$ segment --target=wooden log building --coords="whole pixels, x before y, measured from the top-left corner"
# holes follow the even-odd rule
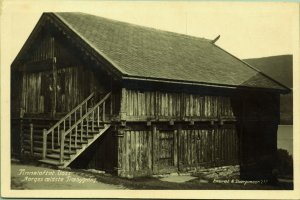
[[[197,168],[231,165],[241,165],[241,176],[252,178],[271,176],[276,159],[277,143],[277,128],[279,121],[279,94],[288,93],[289,89],[219,47],[211,40],[144,27],[81,13],[44,13],[11,66],[11,133],[12,155],[23,157],[30,156],[38,159],[43,163],[63,167],[93,168],[114,172],[123,177],[133,177],[157,174],[186,171]]]

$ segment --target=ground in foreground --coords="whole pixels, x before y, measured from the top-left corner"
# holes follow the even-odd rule
[[[276,184],[271,185],[265,182],[244,182],[236,179],[228,180],[206,180],[201,177],[193,176],[185,174],[186,175],[178,175],[174,174],[165,176],[144,178],[126,179],[94,170],[81,170],[67,169],[62,170],[50,168],[36,164],[25,164],[18,162],[12,162],[11,167],[11,189],[21,190],[25,189],[68,190],[79,189],[85,190],[90,189],[101,189],[105,190],[116,189],[156,189],[160,190],[171,189],[177,190],[196,189],[215,189],[219,190],[223,189],[244,190],[251,190],[255,189],[262,190],[278,190],[293,189],[293,181],[280,181]]]

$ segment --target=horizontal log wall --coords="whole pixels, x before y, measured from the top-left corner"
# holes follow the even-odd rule
[[[167,117],[171,118],[190,117],[217,118],[219,117],[230,118],[234,117],[234,114],[231,103],[231,98],[224,96],[213,96],[179,93],[160,92],[158,91],[155,92],[151,91],[143,91],[131,90],[123,88],[122,97],[123,101],[121,110],[128,116],[128,120],[130,117],[151,118],[162,118]]]

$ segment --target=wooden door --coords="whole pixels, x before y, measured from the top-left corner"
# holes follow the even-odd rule
[[[154,151],[156,155],[154,157],[153,165],[154,169],[154,173],[159,174],[166,173],[175,172],[178,170],[177,163],[177,132],[173,130],[156,130],[156,135],[154,139],[156,139],[156,144],[154,147]]]

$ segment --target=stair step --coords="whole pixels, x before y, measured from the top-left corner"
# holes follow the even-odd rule
[[[43,129],[39,130],[37,129],[33,129],[33,131],[31,131],[35,134],[39,134],[42,135],[43,133]],[[25,133],[30,134],[30,129],[23,129],[23,133],[25,134],[27,134]]]
[[[46,157],[48,158],[55,159],[59,160],[60,159],[60,155],[58,154],[47,154]],[[64,160],[70,160],[70,155],[64,155]]]
[[[65,149],[64,152],[64,154],[73,155],[71,154],[76,154],[76,151],[71,151],[73,150],[70,151]],[[56,153],[60,154],[60,149],[56,149],[52,150],[52,153]]]
[[[33,139],[36,140],[42,140],[43,138],[43,136],[37,135],[33,135]],[[30,135],[28,134],[23,134],[23,136],[25,140],[28,139],[29,140],[30,139]]]
[[[82,137],[83,140],[91,139],[95,137],[92,135],[87,135],[83,134]],[[77,134],[77,139],[80,139],[81,138],[80,134]],[[75,138],[75,135],[70,136],[73,138]],[[68,138],[69,138],[69,136],[65,137]]]
[[[33,144],[35,146],[42,147],[43,145],[43,141],[34,141]],[[24,145],[30,145],[30,140],[22,140],[24,141]],[[52,142],[50,141],[48,141],[47,144],[48,147],[52,146]],[[55,140],[54,145],[54,147],[58,147],[58,144]]]
[[[83,148],[82,145],[79,144],[78,143],[76,148],[72,143],[71,145],[71,149],[79,149]],[[67,144],[65,147],[65,149],[69,149],[69,145]]]
[[[33,129],[34,127],[39,128],[49,128],[50,126],[49,125],[39,124],[34,124],[33,122]],[[30,127],[30,123],[25,123],[21,126],[23,126],[23,128],[29,128]]]
[[[38,158],[42,158],[42,153],[37,152],[33,152],[34,155],[33,156]],[[31,152],[28,150],[24,150],[24,152],[22,153],[26,154],[31,155]]]
[[[86,144],[89,142],[86,140],[82,140],[84,141],[77,140],[77,144]],[[68,142],[71,140],[67,139],[64,141],[68,143]],[[71,142],[74,143],[75,143],[75,139],[72,139]]]
[[[43,148],[39,147],[33,147],[33,151],[38,153],[42,153],[43,152]],[[30,151],[30,146],[24,146],[24,150],[27,151],[31,152]],[[52,150],[51,149],[47,149],[47,153],[52,153]]]
[[[43,141],[38,141],[34,140],[33,143],[36,144],[43,144]],[[24,141],[23,139],[24,143],[30,144],[31,143],[29,139],[24,139]],[[48,146],[49,145],[52,145],[52,142],[51,141],[47,141]],[[57,142],[54,142],[55,145]]]
[[[46,159],[48,158],[40,160],[39,161],[45,164],[48,164],[58,166],[63,166],[63,163],[60,163],[59,161],[51,159]]]
[[[100,132],[100,128],[99,130],[93,130],[95,131],[89,130],[88,131],[88,134],[96,134]],[[85,129],[83,132],[85,135],[87,132]],[[80,133],[82,131],[78,130],[77,133]]]
[[[34,142],[35,141],[42,141],[43,140],[43,136],[41,135],[33,135]],[[23,136],[25,140],[30,140],[30,135],[28,134],[24,134]],[[46,137],[48,138],[46,139],[51,140],[52,136],[51,138],[51,134]],[[57,135],[54,135],[54,139],[57,140]]]

